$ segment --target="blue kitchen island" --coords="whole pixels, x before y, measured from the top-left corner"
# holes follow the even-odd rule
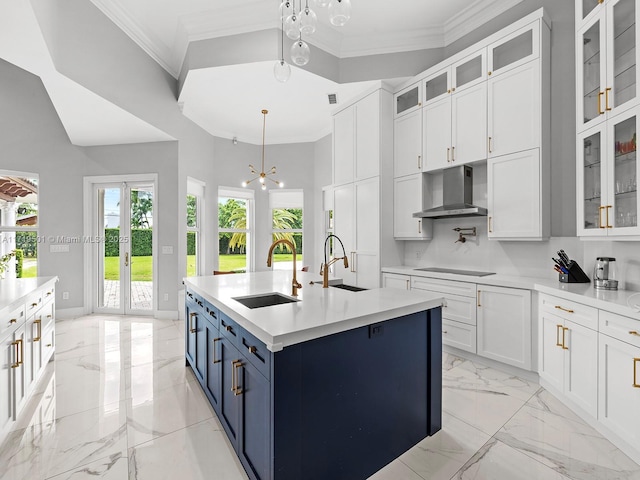
[[[441,429],[441,312],[442,298],[432,295],[384,288],[355,292],[310,283],[317,275],[302,273],[299,279],[303,285],[295,300],[291,295],[291,273],[278,271],[209,277],[186,278],[186,358],[220,420],[228,437],[249,477],[258,480],[352,480],[365,479],[423,439]]]

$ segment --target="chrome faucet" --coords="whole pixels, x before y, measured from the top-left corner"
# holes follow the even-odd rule
[[[296,274],[296,250],[295,246],[292,242],[288,240],[283,238],[275,241],[271,246],[268,253],[267,264],[268,268],[272,266],[272,257],[274,248],[279,244],[283,243],[289,246],[292,252],[293,256],[293,268],[292,291],[292,296],[297,297],[297,290],[303,286],[297,281]]]
[[[344,267],[347,268],[349,267],[345,249],[343,244],[341,240],[337,236],[333,234],[329,234],[325,240],[324,251],[324,262],[321,266],[320,274],[323,276],[323,288],[328,288],[329,285],[328,280],[328,276],[329,266],[336,262],[340,260],[344,260]],[[341,245],[343,252],[343,257],[335,257],[328,262],[327,261],[326,249],[328,240],[332,237],[335,237]]]

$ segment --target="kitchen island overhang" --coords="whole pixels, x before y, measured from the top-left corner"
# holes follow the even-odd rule
[[[301,277],[304,287],[300,292],[300,302],[250,309],[232,298],[273,292],[288,293],[291,277],[286,271],[227,276],[187,278],[186,344],[187,359],[220,420],[249,477],[253,479],[365,479],[427,436],[434,434],[441,428],[441,307],[443,299],[431,295],[387,289],[353,292],[307,284],[317,276],[310,274]]]

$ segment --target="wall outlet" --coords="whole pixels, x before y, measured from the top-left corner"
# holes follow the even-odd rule
[[[69,300],[69,292],[63,292],[62,295],[62,299],[65,300]]]
[[[169,295],[170,294],[166,293],[164,295],[164,301],[168,301],[169,299]]]

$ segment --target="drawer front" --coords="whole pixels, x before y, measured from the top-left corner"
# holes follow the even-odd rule
[[[599,332],[640,348],[640,321],[632,318],[619,315],[606,311],[600,310],[599,315]]]
[[[51,286],[41,292],[42,296],[42,303],[45,304],[54,300],[55,296],[55,286]]]
[[[473,298],[457,295],[449,295],[444,296],[446,304],[443,308],[442,313],[443,319],[445,319],[464,323],[469,325],[476,326],[477,318],[476,301],[475,297]]]
[[[36,317],[40,318],[43,331],[49,328],[52,328],[54,323],[54,307],[55,303],[53,301],[49,301],[44,304],[44,306],[37,312]]]
[[[239,339],[240,329],[236,322],[223,313],[219,311],[219,321],[220,323],[219,328],[221,335],[225,337],[231,341],[233,345],[239,348],[242,346]]]
[[[219,310],[207,302],[205,302],[204,305],[205,318],[207,322],[211,324],[215,329],[219,329],[220,327],[219,314]]]
[[[239,331],[240,351],[267,379],[270,379],[271,356],[271,352],[267,350],[266,345],[251,334],[243,329]]]
[[[7,314],[2,316],[0,320],[0,336],[5,332],[20,325],[24,323],[26,318],[25,313],[25,306],[22,302],[19,306],[14,306],[14,309],[9,310]]]
[[[41,290],[31,294],[26,297],[26,313],[27,317],[28,317],[37,311],[41,307],[43,302],[42,297],[44,292]]]
[[[44,366],[50,359],[54,352],[55,348],[55,329],[52,327],[43,330],[43,334],[41,339],[42,345],[42,362]]]
[[[194,308],[201,310],[202,313],[204,313],[204,309],[205,303],[201,296],[192,291],[188,290],[186,292],[186,298],[187,302],[191,302]]]
[[[476,298],[476,284],[472,283],[453,281],[421,277],[411,276],[411,288],[414,289],[426,290],[470,297]]]
[[[598,309],[571,301],[552,296],[541,294],[539,298],[540,310],[553,314],[559,317],[595,330],[598,330]]]
[[[458,348],[476,354],[476,327],[463,323],[442,319],[442,340],[443,344]]]

